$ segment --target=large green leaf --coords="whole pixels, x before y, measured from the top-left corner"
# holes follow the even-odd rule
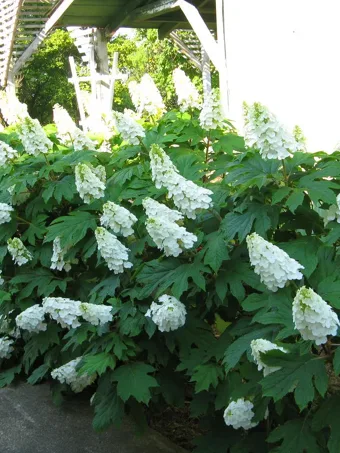
[[[314,430],[320,430],[326,427],[330,427],[331,431],[327,446],[329,453],[339,453],[340,449],[340,396],[336,394],[331,396],[325,401],[321,405],[321,406],[316,413],[313,419],[312,426]]]
[[[82,374],[86,373],[90,375],[97,373],[98,375],[102,375],[108,368],[113,370],[116,366],[116,359],[114,355],[104,352],[98,354],[92,355],[85,355],[82,359],[79,370],[79,373]]]
[[[207,243],[203,250],[205,254],[204,257],[204,264],[209,265],[215,273],[217,272],[221,266],[223,261],[229,259],[228,250],[224,237],[219,232],[215,232],[207,236]]]
[[[310,421],[305,419],[295,419],[287,422],[283,425],[278,427],[273,431],[272,431],[267,439],[267,442],[272,443],[283,441],[281,445],[275,449],[275,452],[280,453],[321,453],[322,451],[319,447],[315,436],[312,431]]]
[[[37,288],[37,296],[44,296],[49,297],[58,287],[62,292],[66,291],[67,282],[70,281],[70,278],[61,279],[55,276],[52,272],[47,269],[41,267],[36,269],[29,269],[25,271],[18,272],[16,276],[11,279],[10,284],[13,285],[26,284],[20,291],[17,297],[19,299],[23,299],[32,295],[34,289]]]
[[[216,388],[220,379],[222,379],[224,374],[223,370],[219,364],[213,363],[206,363],[208,364],[203,364],[196,367],[193,374],[191,381],[196,382],[195,386],[195,390],[197,393],[205,390],[209,390],[210,386]]]
[[[317,266],[318,262],[318,250],[321,245],[321,243],[317,238],[313,237],[305,237],[286,243],[279,243],[278,246],[288,253],[288,255],[298,261],[298,262],[305,267],[302,271],[305,276],[308,277],[313,273]]]

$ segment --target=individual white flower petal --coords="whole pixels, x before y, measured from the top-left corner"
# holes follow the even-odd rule
[[[156,188],[160,188],[165,187],[168,191],[169,198],[172,198],[175,205],[179,210],[189,218],[195,219],[197,210],[202,209],[208,209],[212,204],[212,200],[210,196],[213,192],[210,190],[199,186],[179,174],[177,169],[171,161],[169,157],[159,145],[153,144],[150,150],[150,161],[152,174],[152,178],[155,183]]]
[[[184,326],[187,312],[184,304],[179,301],[174,296],[164,295],[158,298],[158,303],[152,302],[150,307],[145,315],[152,318],[153,322],[157,325],[159,330],[162,332],[167,332],[172,331]]]
[[[340,324],[337,314],[332,309],[321,297],[310,288],[303,287],[298,290],[294,299],[292,311],[293,315],[293,320],[296,328],[300,333],[304,340],[313,340],[318,345],[326,343],[328,335],[336,336],[338,328]]]
[[[144,74],[140,82],[140,83],[133,81],[129,83],[129,90],[132,101],[137,111],[140,115],[145,114],[149,116],[160,116],[164,112],[165,108],[162,98],[158,89],[153,80],[149,74]]]
[[[45,331],[48,325],[44,322],[45,320],[45,309],[39,305],[35,304],[25,310],[16,317],[16,323],[17,327],[31,332],[37,333],[41,331]]]
[[[115,274],[123,273],[125,268],[131,268],[133,264],[128,261],[129,257],[128,256],[129,249],[124,246],[117,238],[116,236],[112,234],[104,228],[98,227],[95,232],[98,248],[102,257],[105,261],[109,269],[114,271]]]
[[[105,168],[100,165],[94,167],[90,164],[86,165],[81,163],[76,165],[75,170],[75,181],[77,190],[80,196],[86,204],[91,203],[94,199],[98,199],[103,197],[106,186],[106,177]]]
[[[84,319],[89,322],[94,326],[107,324],[107,322],[111,322],[113,318],[111,311],[113,310],[111,306],[91,304],[89,303],[81,303],[80,308],[81,314]]]
[[[289,257],[289,255],[278,247],[265,240],[256,233],[253,233],[246,238],[250,259],[250,263],[255,267],[254,272],[260,276],[261,280],[269,290],[276,292],[279,288],[283,288],[288,280],[299,280],[303,278],[303,276],[299,270],[305,268],[295,260]]]
[[[124,140],[128,143],[133,145],[137,145],[140,143],[139,138],[145,137],[145,132],[143,127],[132,118],[125,113],[113,112],[113,116],[115,120],[116,127],[118,131]]]
[[[109,201],[103,205],[103,213],[100,218],[100,222],[104,227],[109,228],[116,234],[121,234],[125,237],[132,235],[134,231],[132,227],[137,221],[136,217],[126,209],[110,201]]]
[[[46,154],[53,146],[53,144],[48,138],[43,128],[37,119],[33,119],[28,116],[18,122],[17,127],[17,132],[20,139],[26,152],[31,155],[36,156],[42,153]]]
[[[11,206],[5,203],[0,203],[0,225],[11,221],[11,212],[15,211],[14,210]]]
[[[301,149],[301,145],[295,140],[294,136],[287,131],[278,121],[276,117],[264,106],[259,103],[255,103],[250,106],[245,105],[245,126],[244,130],[245,134],[245,140],[246,146],[258,149],[263,159],[283,159],[290,156],[293,153]]]
[[[206,95],[204,101],[202,109],[199,118],[201,127],[207,131],[216,129],[218,128],[223,129],[225,120],[222,109],[219,94],[217,89],[213,89],[210,94]]]
[[[55,297],[48,297],[43,299],[43,308],[46,314],[48,314],[57,322],[64,328],[75,328],[81,325],[78,319],[82,314],[80,307],[82,302],[72,300],[67,298]]]
[[[16,150],[6,143],[2,141],[0,141],[0,167],[4,166],[5,165],[18,156],[18,154]]]
[[[261,357],[261,353],[264,353],[268,351],[275,350],[279,350],[286,353],[288,351],[283,348],[276,345],[276,344],[264,339],[257,339],[251,341],[251,350],[255,361],[258,366],[259,371],[263,369],[264,376],[265,376],[278,370],[282,367],[272,367],[268,366],[262,361]]]
[[[13,345],[14,341],[11,339],[7,337],[0,337],[0,359],[8,359],[13,351],[14,351]]]
[[[14,262],[16,264],[19,266],[25,264],[33,258],[32,254],[30,253],[19,238],[15,238],[11,239],[8,239],[7,243],[7,247],[8,251],[11,255]]]
[[[79,357],[75,359],[58,368],[54,369],[51,373],[51,377],[57,380],[61,383],[67,383],[75,393],[79,393],[85,388],[90,385],[94,382],[96,378],[96,374],[89,375],[86,373],[80,375],[76,369],[77,365],[78,365],[82,358],[83,357]]]
[[[224,413],[224,420],[227,426],[231,426],[235,429],[242,428],[246,430],[250,429],[256,426],[259,423],[252,422],[254,415],[253,409],[254,405],[249,401],[244,400],[244,398],[240,398],[235,401],[233,401],[229,404]]]
[[[173,78],[179,106],[181,111],[184,112],[188,110],[188,109],[199,108],[201,107],[200,98],[199,92],[184,71],[177,67],[173,72]]]

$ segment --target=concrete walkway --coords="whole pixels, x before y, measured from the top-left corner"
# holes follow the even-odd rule
[[[177,447],[159,434],[150,430],[145,436],[135,437],[133,424],[126,421],[120,429],[111,429],[101,434],[95,433],[91,427],[93,413],[87,402],[79,400],[67,403],[60,408],[55,407],[52,401],[49,386],[45,384],[34,386],[26,384],[0,390],[0,453],[186,453],[183,449]]]

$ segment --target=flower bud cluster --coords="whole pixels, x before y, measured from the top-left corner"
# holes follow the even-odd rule
[[[223,129],[225,119],[222,111],[219,93],[217,89],[213,89],[210,94],[206,95],[204,101],[201,112],[199,118],[201,127],[207,131],[217,129]]]
[[[133,230],[132,226],[137,222],[137,218],[125,208],[118,205],[113,202],[109,201],[103,205],[103,213],[100,218],[100,222],[104,227],[109,228],[116,234],[120,234],[125,237],[132,235],[134,231]]]
[[[51,264],[50,268],[55,269],[62,272],[63,268],[66,272],[69,272],[71,268],[71,264],[69,262],[65,262],[64,258],[66,253],[67,253],[67,249],[61,247],[60,237],[56,237],[53,242],[53,253],[51,259]]]
[[[172,256],[176,257],[180,255],[184,249],[190,249],[197,240],[197,237],[193,234],[187,231],[183,226],[179,226],[174,219],[179,220],[181,214],[177,211],[173,211],[172,214],[170,209],[154,200],[151,203],[149,198],[143,199],[143,205],[146,210],[147,215],[146,228],[149,234],[159,249],[164,250],[165,256]],[[160,206],[158,212],[155,212],[154,208],[156,203]]]
[[[15,211],[14,210],[11,206],[5,203],[0,203],[0,225],[11,221],[11,212]]]
[[[98,248],[102,257],[107,264],[108,268],[116,274],[123,273],[125,268],[130,268],[133,266],[131,262],[128,261],[129,257],[128,256],[129,249],[124,246],[117,238],[116,236],[108,231],[104,228],[98,227],[95,232]]]
[[[176,68],[173,72],[173,79],[178,100],[178,104],[180,108],[180,111],[184,112],[189,109],[198,108],[198,110],[201,106],[199,93],[197,89],[185,72],[179,68]]]
[[[143,127],[127,114],[118,112],[113,112],[113,116],[115,120],[116,129],[120,134],[123,139],[128,143],[132,145],[139,145],[139,138],[145,137],[145,132]]]
[[[160,116],[164,112],[165,108],[161,95],[151,76],[145,73],[141,79],[140,83],[133,81],[129,83],[129,90],[132,101],[137,111],[140,115],[144,114],[148,116]]]
[[[151,317],[153,321],[158,327],[161,332],[169,332],[177,329],[184,326],[187,312],[184,304],[179,301],[174,296],[164,295],[158,298],[158,303],[154,302],[151,303],[150,307],[144,316]]]
[[[256,233],[253,233],[246,238],[250,259],[250,263],[255,267],[254,272],[260,276],[261,280],[269,290],[276,292],[279,288],[283,288],[288,280],[299,280],[303,278],[303,276],[299,270],[305,268],[295,260],[289,257],[289,255],[278,247],[265,240]]]
[[[26,264],[28,261],[32,260],[33,256],[32,255],[27,249],[19,238],[15,238],[11,239],[8,239],[7,243],[7,247],[8,251],[11,255],[14,262],[16,264],[19,266]]]
[[[27,116],[18,123],[17,128],[17,132],[21,141],[26,152],[31,155],[36,156],[42,153],[46,154],[53,146],[52,142],[47,137],[43,128],[37,119],[32,119],[31,117]]]
[[[171,161],[168,155],[158,145],[153,144],[150,151],[150,155],[152,178],[157,188],[165,187],[168,191],[169,198],[172,198],[175,205],[181,212],[189,218],[194,219],[196,218],[196,213],[198,209],[208,209],[212,204],[212,200],[210,196],[213,192],[197,185],[191,181],[186,179],[178,173],[176,166]]]
[[[276,344],[264,339],[257,339],[251,341],[251,351],[259,371],[263,370],[264,376],[266,376],[273,372],[278,371],[282,367],[272,367],[268,366],[263,362],[261,358],[261,354],[273,350],[279,350],[285,353],[288,351],[281,347],[276,345]]]
[[[25,310],[16,317],[16,323],[17,327],[28,331],[33,333],[37,333],[41,331],[45,331],[47,328],[47,324],[43,321],[45,321],[45,309],[39,305],[35,304]]]
[[[297,291],[297,292],[293,302],[293,320],[296,328],[300,333],[304,340],[313,340],[318,345],[323,344],[327,342],[327,335],[336,336],[338,328],[340,324],[337,314],[332,309],[321,297],[310,288],[304,286]]]
[[[78,163],[75,168],[75,179],[76,187],[81,198],[83,199],[84,203],[91,203],[94,199],[98,199],[103,197],[106,186],[106,177],[105,168],[100,165],[94,167],[90,164],[84,164]]]
[[[249,401],[244,400],[244,398],[240,398],[235,401],[233,401],[229,404],[224,413],[224,420],[227,426],[231,426],[235,429],[242,428],[246,430],[250,429],[256,426],[258,423],[251,422],[254,416],[253,407],[255,406]]]
[[[76,369],[82,358],[83,357],[79,357],[75,359],[58,368],[54,369],[51,373],[51,377],[57,380],[61,383],[67,383],[75,393],[79,393],[85,388],[90,385],[94,382],[96,378],[96,374],[89,375],[86,373],[80,375]]]
[[[11,160],[17,157],[18,153],[18,152],[9,145],[6,143],[2,141],[0,141],[0,167],[2,167],[6,164]]]
[[[266,107],[259,103],[255,103],[250,106],[245,105],[244,112],[245,122],[244,135],[246,146],[258,149],[263,159],[283,159],[290,156],[293,153],[300,150],[301,146],[291,134],[281,125],[277,119]]]
[[[13,344],[13,340],[7,337],[0,337],[0,360],[9,358],[14,349],[12,346]]]

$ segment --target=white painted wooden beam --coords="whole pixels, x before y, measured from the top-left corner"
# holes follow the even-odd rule
[[[27,48],[19,58],[16,62],[13,68],[13,74],[17,74],[21,68],[38,48],[47,36],[51,29],[55,26],[57,22],[71,5],[74,0],[62,0],[54,10],[42,29],[34,40]]]
[[[178,0],[158,0],[147,5],[135,9],[129,14],[129,19],[144,21],[163,14],[170,11],[174,9],[179,9]]]

